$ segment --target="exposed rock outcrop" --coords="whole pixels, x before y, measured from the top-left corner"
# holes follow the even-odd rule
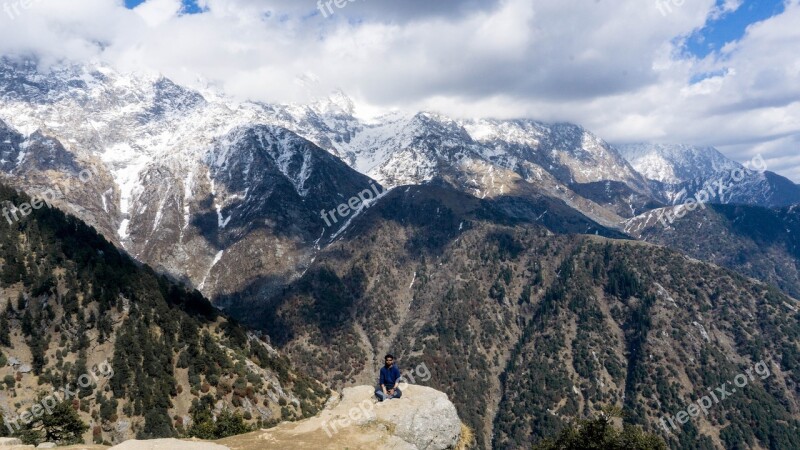
[[[339,398],[332,399],[324,410],[316,417],[294,423],[284,423],[271,429],[225,439],[217,442],[235,450],[276,449],[302,449],[309,448],[328,449],[429,450],[455,449],[461,436],[461,423],[455,407],[444,393],[422,386],[411,385],[406,387],[402,398],[379,403],[374,398],[374,388],[366,385],[345,389]]]
[[[341,395],[334,395],[323,410],[317,416],[298,422],[284,422],[273,428],[232,437],[213,442],[194,440],[160,439],[142,441],[130,440],[107,450],[290,450],[313,449],[390,450],[446,450],[459,448],[462,437],[462,425],[455,407],[446,394],[431,388],[410,384],[403,389],[403,397],[379,403],[374,396],[374,387],[360,386],[344,389]],[[72,450],[100,450],[108,447],[79,445],[66,448]],[[6,447],[13,450],[33,448],[33,446],[13,447]]]
[[[129,440],[108,450],[231,450],[227,447],[209,442],[193,441],[183,441],[175,439],[157,439],[144,441],[134,440]]]

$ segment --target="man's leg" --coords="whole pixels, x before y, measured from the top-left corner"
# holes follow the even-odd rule
[[[394,393],[392,397],[393,398],[399,398],[402,396],[402,392],[399,388],[395,388]]]
[[[375,394],[379,401],[382,402],[387,399],[387,397],[380,388],[375,391]]]

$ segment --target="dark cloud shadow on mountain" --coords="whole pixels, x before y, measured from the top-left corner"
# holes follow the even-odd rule
[[[366,234],[373,227],[380,226],[381,221],[389,220],[417,230],[412,238],[413,248],[438,253],[446,245],[474,222],[483,221],[501,225],[513,226],[527,224],[544,226],[554,233],[569,234],[589,234],[618,239],[629,239],[627,235],[596,223],[560,200],[545,196],[534,198],[508,195],[489,199],[480,199],[452,188],[447,182],[436,180],[423,185],[398,187],[384,197],[379,203],[357,219],[344,234],[345,239]]]

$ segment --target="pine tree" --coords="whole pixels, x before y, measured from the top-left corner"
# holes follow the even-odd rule
[[[82,420],[73,407],[71,402],[66,400],[55,407],[52,414],[44,414],[41,419],[41,426],[44,432],[45,437],[48,442],[54,442],[60,445],[65,445],[82,444],[83,440],[82,436],[89,428]]]
[[[84,443],[82,436],[89,428],[82,420],[73,407],[71,400],[65,400],[53,407],[52,412],[43,413],[29,424],[15,434],[27,445],[37,445],[43,442],[51,442],[64,446]]]
[[[11,347],[10,334],[10,328],[9,323],[7,319],[7,312],[0,315],[0,346],[7,347]]]

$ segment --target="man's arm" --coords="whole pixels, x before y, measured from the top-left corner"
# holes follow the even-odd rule
[[[395,366],[393,371],[395,376],[395,380],[394,385],[392,388],[393,392],[399,385],[402,376],[399,369]]]
[[[388,395],[387,389],[386,386],[386,380],[383,369],[380,370],[379,381],[380,385],[384,394]]]

